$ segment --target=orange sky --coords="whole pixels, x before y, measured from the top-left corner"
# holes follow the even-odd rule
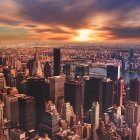
[[[36,40],[52,42],[70,42],[107,41],[139,41],[140,37],[140,0],[129,0],[125,1],[119,0],[104,0],[100,1],[96,0],[50,0],[28,0],[30,1],[22,0],[5,0],[1,1],[0,10],[0,41],[17,40]]]

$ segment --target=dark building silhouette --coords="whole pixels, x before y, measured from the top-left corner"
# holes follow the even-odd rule
[[[66,101],[70,102],[70,103],[73,107],[75,113],[79,115],[81,115],[82,111],[83,110],[81,110],[83,106],[84,90],[84,84],[83,82],[75,81],[67,81],[65,84],[65,101],[68,102]]]
[[[60,63],[60,49],[59,48],[55,48],[54,51],[54,76],[56,76],[60,75],[61,68]]]
[[[136,78],[135,79],[131,79],[130,82],[130,94],[129,99],[132,101],[137,102],[140,106],[140,80]]]
[[[108,108],[112,107],[114,103],[114,85],[112,80],[108,79],[104,79],[103,81],[102,90],[102,114],[106,112]]]
[[[103,78],[97,77],[91,77],[90,79],[85,81],[85,86],[84,101],[84,111],[87,112],[91,107],[93,102],[99,102],[100,106],[100,111],[101,113],[102,103],[102,82]]]
[[[7,77],[7,86],[12,87],[16,87],[16,79],[13,74],[8,74]]]
[[[46,93],[45,84],[45,80],[44,78],[40,78],[34,77],[35,78],[31,78],[27,79],[27,93],[30,97],[31,96],[35,97],[35,101],[36,117],[36,129],[38,129],[39,124],[41,120],[42,113],[44,112],[45,108],[45,104],[46,98],[45,100],[46,95],[44,95],[48,93]]]
[[[49,79],[47,78],[51,77],[51,66],[48,61],[47,63],[46,61],[44,68],[44,74],[45,78]]]
[[[3,70],[4,76],[6,80],[6,86],[8,83],[8,79],[7,81],[8,77],[8,74],[12,73],[11,72],[9,67],[4,67]]]
[[[29,76],[32,76],[33,75],[32,72],[33,67],[34,59],[30,59],[28,62],[27,66],[29,70]]]
[[[71,76],[70,75],[70,71],[71,65],[69,64],[65,64],[63,67],[63,72],[66,76],[67,77]]]
[[[82,77],[83,76],[88,76],[89,74],[89,66],[87,65],[78,65],[77,67],[76,65],[75,72],[75,78],[78,76]]]
[[[134,49],[132,47],[130,50],[130,56],[129,57],[131,61],[134,57]]]
[[[107,78],[109,78],[114,81],[120,79],[120,66],[111,65],[107,65]]]
[[[6,58],[1,56],[0,59],[0,65],[4,66],[5,64],[6,66]]]
[[[16,86],[19,91],[20,91],[20,85],[23,80],[26,80],[26,76],[25,73],[21,72],[18,72],[16,78]]]
[[[26,96],[24,95],[20,97],[19,98],[19,123],[20,129],[25,131],[27,132],[32,129],[36,130],[35,129],[35,98],[30,96]]]

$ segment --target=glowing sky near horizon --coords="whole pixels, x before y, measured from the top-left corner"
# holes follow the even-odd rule
[[[0,40],[40,40],[53,42],[56,41],[63,42],[67,41],[70,42],[77,41],[75,42],[98,41],[140,41],[140,0],[0,0]]]

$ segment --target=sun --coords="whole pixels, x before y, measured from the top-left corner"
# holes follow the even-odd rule
[[[79,42],[89,41],[93,39],[91,37],[92,31],[88,29],[82,29],[77,31],[77,36],[75,37],[74,38],[75,41],[81,41]]]

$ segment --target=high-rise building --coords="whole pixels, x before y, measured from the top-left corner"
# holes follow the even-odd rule
[[[11,123],[15,125],[18,125],[19,123],[19,110],[18,101],[18,97],[12,96],[13,95],[9,95],[5,96],[5,100],[4,98],[5,102],[5,111],[6,117],[9,121],[10,120]]]
[[[33,76],[32,72],[34,59],[30,59],[27,64],[27,66],[29,70],[29,76]]]
[[[70,117],[74,115],[73,108],[68,101],[66,104],[65,102],[62,108],[62,114],[61,112],[60,116],[62,119],[63,120],[68,120],[66,121],[70,120]]]
[[[88,123],[94,124],[95,129],[97,129],[99,126],[99,103],[97,102],[93,102],[91,109],[88,111],[87,115],[87,119]]]
[[[6,85],[6,83],[5,78],[3,73],[0,73],[0,89],[4,89]]]
[[[21,140],[25,139],[26,135],[25,137],[25,132],[18,129],[13,129],[11,130],[10,131],[10,140]]]
[[[100,104],[100,112],[102,108],[102,82],[103,78],[97,77],[91,77],[90,79],[85,81],[85,86],[84,101],[84,111],[87,112],[91,107],[93,102],[99,102]]]
[[[129,100],[136,102],[140,105],[140,80],[136,78],[135,79],[131,79],[130,82],[130,91]]]
[[[132,126],[136,123],[140,121],[140,106],[138,105],[137,104],[137,103],[132,101],[128,101],[126,105],[125,119],[127,124],[128,124],[128,126],[132,128]]]
[[[47,63],[46,61],[44,68],[44,74],[45,78],[49,79],[47,78],[51,77],[51,66],[48,61]]]
[[[134,57],[134,49],[132,47],[130,50],[130,56],[129,57],[131,61]]]
[[[75,78],[78,76],[83,77],[84,76],[88,76],[89,74],[89,66],[87,65],[77,65],[75,69]]]
[[[27,95],[34,97],[35,97],[35,102],[36,118],[36,129],[38,129],[39,124],[41,120],[42,113],[44,112],[45,108],[45,104],[46,100],[45,98],[48,93],[46,92],[45,85],[45,80],[44,78],[40,78],[34,77],[32,78],[28,78],[27,81]]]
[[[118,106],[122,106],[123,105],[123,101],[124,89],[124,79],[123,81],[122,76],[120,79],[114,82],[114,103]]]
[[[59,48],[55,48],[54,51],[54,76],[56,76],[60,75],[61,70],[60,61],[60,49]]]
[[[26,80],[26,76],[24,72],[18,72],[16,78],[16,86],[19,91],[20,91],[20,85],[23,80]]]
[[[0,101],[0,133],[2,133],[4,126],[4,102]]]
[[[16,80],[14,75],[12,74],[8,74],[7,77],[7,86],[12,87],[16,87]]]
[[[51,138],[53,140],[57,140],[56,136],[57,136],[58,131],[59,133],[59,129],[60,129],[58,124],[59,120],[59,116],[57,111],[54,104],[53,106],[51,102],[48,102],[48,104],[46,104],[46,112],[44,112],[42,117],[41,122],[39,126],[39,131],[40,135],[46,134],[47,133],[50,139]]]
[[[113,81],[108,78],[109,79],[104,79],[102,85],[103,83],[102,88],[102,113],[105,113],[106,112],[108,108],[112,107],[114,104],[114,88]]]
[[[8,74],[12,73],[10,72],[10,68],[7,66],[3,68],[3,73],[6,80],[6,85],[7,83],[7,78]]]
[[[65,84],[65,101],[71,102],[70,103],[73,107],[74,111],[77,115],[82,116],[81,114],[82,114],[83,103],[84,93],[84,83],[79,81],[67,81]]]
[[[66,77],[65,79],[65,75],[60,75],[58,76],[54,76],[49,78],[50,82],[49,86],[50,88],[50,99],[57,107],[57,105],[59,98],[64,97],[64,84]]]
[[[109,78],[114,81],[120,79],[120,66],[114,65],[107,65],[107,78]]]
[[[18,101],[19,101],[19,123],[20,129],[25,131],[27,132],[32,129],[36,130],[35,129],[35,98],[30,96],[22,95],[20,93],[21,96]]]
[[[69,64],[65,64],[63,67],[63,73],[67,76],[65,77],[69,77],[71,72],[71,65]]]

